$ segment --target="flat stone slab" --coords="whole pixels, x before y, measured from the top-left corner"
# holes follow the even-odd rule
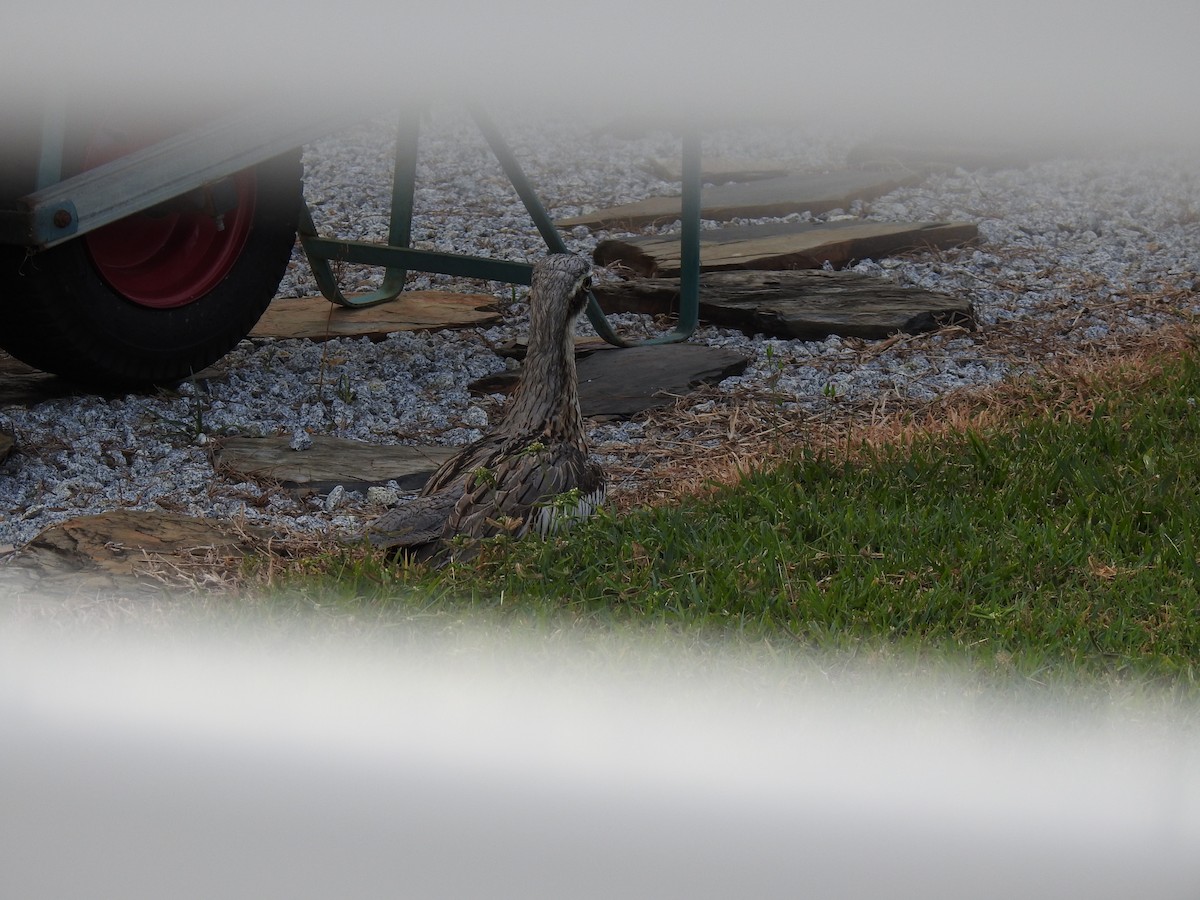
[[[845,169],[824,173],[804,173],[756,181],[707,187],[701,191],[702,219],[725,221],[740,217],[772,217],[807,211],[817,214],[840,208],[847,209],[854,200],[866,200],[885,194],[902,186],[919,183],[926,175],[910,170]],[[568,229],[582,225],[590,229],[634,229],[653,224],[666,224],[681,218],[681,196],[652,198],[557,221],[557,227]]]
[[[440,464],[458,452],[459,448],[439,446],[384,446],[313,434],[311,448],[302,451],[292,450],[290,437],[232,437],[224,439],[216,451],[215,466],[224,476],[277,484],[286,489],[325,494],[337,485],[360,491],[395,480],[402,489],[418,491]],[[710,383],[744,371],[748,358],[738,353],[691,344],[678,344],[624,349],[593,353],[578,363],[581,411],[585,417],[628,417],[649,408],[669,405],[701,383]],[[489,393],[506,393],[516,386],[517,372],[484,387]]]
[[[577,335],[574,340],[576,357],[600,350],[617,349],[602,338],[592,335]],[[502,357],[521,360],[525,358],[528,348],[528,341],[527,336],[520,336],[496,347],[495,350],[496,354]]]
[[[650,408],[668,405],[700,384],[712,383],[744,371],[748,358],[736,352],[685,343],[625,348],[617,348],[605,344],[611,351],[593,353],[577,361],[580,407],[583,417],[624,418]],[[504,372],[478,380],[469,387],[475,393],[512,393],[519,380],[519,372]]]
[[[150,577],[167,582],[264,551],[273,535],[269,530],[217,520],[199,519],[163,511],[114,510],[97,515],[74,518],[44,530],[19,552],[11,565],[37,571],[48,576],[64,576],[80,573],[100,574],[121,579]]]
[[[519,370],[510,370],[484,376],[469,383],[468,389],[473,395],[509,394],[515,389],[520,377]],[[576,335],[574,340],[576,360],[597,352],[611,351],[620,349],[595,335]],[[520,336],[495,348],[496,355],[517,360],[524,360],[528,351],[527,336]]]
[[[606,351],[593,353],[577,360],[580,406],[583,417],[619,418],[631,416],[645,409],[668,405],[700,384],[712,383],[744,371],[748,358],[736,353],[693,344],[676,344],[626,348],[618,348],[605,343]],[[477,380],[468,387],[475,394],[510,394],[519,383],[520,371],[501,372]]]
[[[365,337],[378,340],[393,332],[490,325],[499,321],[502,316],[493,308],[497,299],[491,296],[438,291],[414,291],[403,293],[395,300],[362,309],[352,309],[331,303],[323,297],[274,300],[250,334],[251,338],[300,338],[322,340],[337,337]]]
[[[749,358],[733,351],[692,344],[682,343],[625,348],[609,353],[595,353],[578,363],[581,414],[588,417],[628,417],[650,408],[670,405],[700,384],[713,383],[744,371]]]
[[[404,490],[419,490],[438,466],[457,452],[457,448],[425,445],[417,446],[379,445],[313,434],[311,446],[305,450],[292,450],[290,437],[229,437],[222,441],[215,455],[215,467],[228,477],[280,484],[284,488],[305,492],[326,493],[339,484],[348,490],[365,491],[368,487],[386,484],[394,479]]]
[[[839,269],[861,259],[875,259],[913,251],[956,247],[978,240],[977,225],[967,222],[937,222],[891,223],[850,220],[825,223],[783,223],[701,230],[700,235],[701,272],[741,269],[820,269],[827,262]],[[613,238],[597,244],[593,259],[601,266],[617,265],[643,278],[679,276],[681,245],[678,235]]]
[[[714,324],[783,337],[816,340],[835,334],[876,340],[897,333],[918,333],[952,325],[975,328],[974,310],[968,302],[948,295],[897,285],[887,280],[851,272],[804,270],[781,272],[744,271],[704,273],[700,280],[700,317]],[[655,278],[597,285],[593,290],[605,312],[667,313],[678,310],[679,278]]]

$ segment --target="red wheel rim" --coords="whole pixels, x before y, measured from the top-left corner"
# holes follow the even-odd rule
[[[256,183],[251,170],[232,176],[237,205],[223,213],[221,229],[213,216],[203,211],[172,211],[137,214],[89,233],[83,239],[96,270],[113,290],[135,304],[160,310],[184,306],[204,296],[226,277],[242,253],[254,218]],[[125,154],[148,142],[114,141],[94,141],[85,155],[84,168],[91,168]]]

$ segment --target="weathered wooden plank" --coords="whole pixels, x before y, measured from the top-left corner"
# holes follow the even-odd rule
[[[68,396],[78,391],[78,387],[55,376],[40,371],[29,366],[5,353],[0,353],[0,405],[30,405],[57,397]]]
[[[1053,151],[1048,144],[1039,148],[1031,141],[977,140],[968,136],[947,134],[939,135],[926,134],[919,137],[897,135],[876,137],[852,147],[845,157],[849,165],[864,168],[902,168],[927,174],[956,170],[994,170],[1010,168],[1023,168],[1050,155]]]
[[[847,220],[825,223],[781,223],[702,230],[700,234],[701,271],[717,271],[739,269],[765,269],[772,270],[821,268],[827,261],[839,269],[860,259],[879,258],[916,250],[959,246],[978,239],[977,225],[967,222],[936,222],[892,223]],[[604,240],[593,251],[596,264],[607,266],[615,263],[637,275],[645,277],[666,277],[679,275],[681,243],[678,236],[644,236]]]
[[[395,480],[403,489],[418,490],[438,466],[455,453],[457,449],[441,446],[383,446],[313,434],[311,447],[301,451],[293,450],[289,437],[231,437],[223,440],[217,451],[215,465],[222,473],[243,479],[278,483],[287,488],[324,494],[340,483],[345,489],[363,491],[368,487]]]
[[[271,537],[269,530],[240,523],[195,518],[164,511],[146,511],[119,509],[100,514],[73,518],[47,528],[21,550],[14,564],[49,574],[69,574],[75,572],[98,572],[121,578],[191,572],[222,559],[237,559],[265,550]]]
[[[802,270],[782,272],[749,271],[705,273],[700,279],[700,316],[711,323],[789,338],[820,339],[833,334],[876,339],[897,333],[917,333],[953,324],[974,328],[974,312],[969,302],[948,295],[897,285],[883,279],[849,272]],[[679,280],[675,277],[600,284],[594,292],[606,312],[668,313],[678,308]]]
[[[628,348],[591,355],[578,364],[580,404],[584,416],[628,417],[649,408],[668,405],[700,384],[712,383],[744,371],[749,358],[732,351],[693,344],[673,344]]]
[[[403,293],[395,300],[368,308],[354,309],[338,306],[321,297],[276,300],[272,303],[251,333],[251,337],[326,339],[361,335],[377,341],[392,332],[489,325],[499,321],[500,314],[489,307],[495,304],[496,297],[440,291],[413,291]]]
[[[807,211],[817,214],[840,208],[845,209],[856,199],[865,200],[885,194],[901,186],[918,183],[925,175],[907,170],[880,170],[847,169],[823,173],[804,173],[757,181],[708,187],[701,191],[702,219],[725,221],[740,217],[767,217]],[[558,221],[558,227],[568,229],[582,225],[590,229],[640,228],[645,225],[670,223],[681,216],[681,197],[652,198]]]
[[[122,396],[126,391],[83,381],[72,381],[35,369],[4,353],[0,353],[0,406],[11,405],[30,406],[55,398],[95,394],[103,396]],[[225,377],[227,373],[220,360],[217,363],[196,373],[189,379],[200,383]],[[144,388],[149,393],[157,388]]]
[[[788,167],[775,162],[740,160],[704,156],[701,162],[701,177],[704,184],[718,185],[733,182],[742,182],[784,177],[793,171]],[[682,157],[677,156],[647,160],[645,168],[652,174],[666,181],[682,181]]]

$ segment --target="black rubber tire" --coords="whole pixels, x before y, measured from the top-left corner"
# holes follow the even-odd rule
[[[226,276],[205,294],[184,306],[162,310],[133,303],[112,289],[98,273],[82,240],[76,239],[36,254],[12,246],[0,248],[0,347],[31,366],[95,388],[148,386],[175,383],[220,359],[251,331],[276,293],[294,248],[303,181],[299,150],[255,166],[255,211],[245,245]]]

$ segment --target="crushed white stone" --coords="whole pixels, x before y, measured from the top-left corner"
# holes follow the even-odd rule
[[[218,367],[223,374],[159,391],[110,399],[83,395],[0,409],[0,429],[15,435],[17,449],[0,469],[0,544],[20,546],[53,522],[119,507],[171,510],[296,530],[352,534],[398,495],[394,485],[363,494],[343,489],[305,501],[217,475],[212,464],[212,442],[226,435],[284,435],[301,453],[318,433],[382,444],[424,442],[458,445],[472,440],[498,416],[500,397],[471,397],[467,383],[511,366],[492,349],[526,330],[520,301],[498,327],[434,333],[397,333],[382,341],[243,341]],[[968,298],[974,305],[984,330],[1072,310],[1068,339],[1084,346],[1147,330],[1197,306],[1200,265],[1200,155],[1158,151],[1043,161],[1026,168],[941,174],[881,198],[830,213],[886,220],[967,219],[978,223],[982,240],[977,248],[922,256],[860,261],[854,270]],[[726,391],[771,380],[772,390],[799,409],[817,409],[842,397],[860,401],[888,393],[929,399],[962,387],[994,384],[1013,371],[1012,360],[992,354],[980,335],[954,335],[904,351],[862,355],[840,339],[792,341],[703,327],[693,340],[751,354],[746,374],[721,383]],[[544,245],[470,120],[452,111],[437,111],[423,132],[413,235],[417,247],[526,261],[544,252]],[[532,123],[514,116],[503,125],[549,212],[559,218],[678,190],[642,164],[679,154],[678,141],[666,131],[628,140],[594,130],[595,123],[567,118]],[[306,194],[319,228],[348,238],[385,239],[388,217],[393,126],[382,118],[306,149]],[[759,126],[710,133],[703,150],[714,157],[780,160],[814,170],[839,165],[853,136]],[[297,252],[279,289],[281,299],[317,294],[307,263]],[[410,286],[491,290],[500,301],[512,302],[512,287],[414,274]],[[591,435],[595,451],[638,440],[640,423],[600,425]],[[1113,301],[1167,292],[1176,299],[1170,308],[1148,302],[1111,315]],[[377,286],[377,272],[349,266],[341,273],[345,290]],[[564,236],[572,250],[587,255],[606,234],[577,229]],[[632,336],[655,331],[646,317],[622,316],[613,320]]]

